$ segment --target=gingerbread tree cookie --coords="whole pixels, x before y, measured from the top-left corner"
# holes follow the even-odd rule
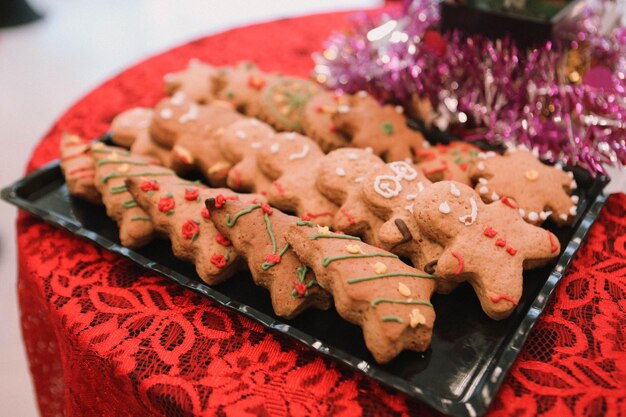
[[[447,145],[443,145],[439,144],[428,148],[417,151],[417,158],[419,162],[416,167],[428,178],[434,182],[445,180],[452,180],[463,183],[467,185],[473,185],[469,175],[470,169],[473,165],[478,155],[481,151],[479,147],[460,141],[454,141]]]
[[[147,131],[150,125],[154,113],[151,108],[137,107],[125,111],[117,115],[113,120],[111,126],[111,140],[117,145],[129,148],[133,145],[139,133]]]
[[[410,129],[406,124],[406,119],[400,108],[389,105],[381,105],[372,97],[363,92],[350,97],[348,105],[338,107],[337,111],[333,116],[333,121],[338,131],[351,138],[352,146],[363,148],[371,147],[375,153],[388,162],[402,160],[414,160],[415,154],[424,148],[425,140],[419,132]]]
[[[334,217],[332,224],[333,228],[351,235],[360,236],[368,243],[377,244],[376,234],[383,222],[372,212],[362,198],[361,191],[362,184],[371,171],[385,164],[380,158],[363,149],[355,148],[342,148],[334,151],[323,157],[318,172],[316,183],[317,189],[332,202],[340,206]]]
[[[210,216],[204,204],[205,199],[221,195],[225,198],[240,198],[229,190],[208,188],[202,185],[187,181],[175,176],[148,179],[139,177],[126,178],[126,185],[137,204],[146,211],[158,233],[170,239],[173,253],[177,258],[194,263],[198,274],[203,281],[210,285],[215,285],[227,279],[242,266],[241,259],[229,241],[220,234],[209,219]],[[247,200],[263,198],[257,195],[240,196]]]
[[[79,137],[65,132],[62,136],[60,144],[60,165],[70,194],[88,201],[94,204],[101,204],[101,195],[94,185],[95,169],[95,161],[91,153],[89,144],[85,142]]]
[[[551,232],[525,222],[514,209],[499,201],[489,204],[483,203],[478,193],[466,185],[450,181],[444,181],[433,184],[417,194],[414,204],[414,215],[421,232],[443,246],[443,252],[439,255],[434,273],[438,278],[455,282],[468,281],[474,289],[486,314],[493,319],[499,320],[508,317],[515,308],[522,294],[522,273],[524,268],[540,266],[559,255],[560,248],[559,241]]]
[[[308,308],[328,309],[331,296],[318,285],[313,274],[295,255],[285,239],[286,230],[291,226],[301,222],[298,218],[284,214],[265,203],[247,204],[243,202],[229,200],[220,195],[210,199],[206,202],[212,221],[220,232],[247,261],[255,283],[269,290],[274,310],[277,315],[286,318],[291,318]]]
[[[92,146],[92,153],[96,161],[95,180],[94,184],[102,196],[102,201],[107,209],[107,215],[117,222],[119,229],[119,234],[122,245],[131,248],[140,247],[148,243],[154,237],[154,229],[151,219],[143,209],[139,207],[127,188],[125,182],[126,178],[135,177],[140,177],[151,180],[162,177],[173,176],[174,172],[159,165],[155,165],[151,158],[132,154],[123,148],[108,147],[101,143]]]
[[[312,219],[319,224],[331,225],[337,206],[321,194],[315,186],[316,178],[319,172],[319,166],[324,154],[314,141],[295,132],[276,134],[272,140],[259,150],[257,157],[257,165],[264,174],[273,181],[273,185],[268,191],[267,195],[269,203],[284,211],[292,212],[305,219]]]
[[[405,349],[421,352],[427,349],[430,343],[435,313],[429,301],[435,286],[434,277],[407,265],[395,255],[360,241],[357,237],[329,232],[327,227],[303,225],[290,227],[287,236],[287,240],[301,260],[313,270],[320,285],[332,294],[338,314],[344,319],[362,327],[366,345],[378,363],[387,363]]]
[[[270,126],[255,119],[244,119],[234,123],[225,129],[219,136],[219,142],[222,153],[234,166],[228,171],[227,183],[228,187],[236,191],[265,193],[272,185],[272,181],[259,170],[256,160],[258,150],[274,139],[275,132]]]
[[[472,179],[479,182],[475,187],[485,202],[500,200],[519,211],[519,215],[531,224],[540,224],[549,217],[558,225],[571,224],[577,213],[578,195],[569,196],[577,187],[572,173],[563,171],[561,165],[549,166],[539,161],[537,157],[523,146],[516,148],[509,149],[503,157],[491,152],[479,154],[479,159],[471,171]]]
[[[302,125],[305,134],[318,143],[321,149],[326,153],[338,148],[350,146],[349,138],[338,131],[332,120],[332,115],[337,111],[337,107],[343,105],[347,104],[347,95],[340,95],[327,91],[321,91],[312,96],[305,107],[303,116]]]
[[[204,104],[208,103],[215,98],[216,79],[218,74],[218,70],[211,66],[196,59],[190,60],[187,68],[181,71],[167,74],[163,78],[166,92],[170,95],[178,92],[182,92],[193,102]]]

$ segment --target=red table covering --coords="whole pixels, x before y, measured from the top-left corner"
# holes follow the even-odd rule
[[[286,337],[266,332],[261,326],[130,262],[21,212],[18,221],[19,277],[18,287],[23,334],[42,416],[138,416],[159,415],[276,416],[437,415],[431,409],[313,352]],[[626,416],[626,195],[612,195],[524,348],[491,407],[489,416]],[[305,76],[313,66],[309,55],[319,48],[332,30],[346,26],[345,13],[284,20],[238,29],[194,41],[138,64],[98,87],[66,112],[39,143],[27,168],[32,170],[57,157],[60,135],[64,130],[94,138],[106,132],[113,115],[131,106],[153,106],[162,96],[162,75],[183,68],[192,56],[220,66],[244,59],[257,61],[263,69]]]

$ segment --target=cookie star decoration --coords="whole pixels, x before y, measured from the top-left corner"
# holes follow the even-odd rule
[[[516,209],[527,222],[534,224],[540,224],[549,217],[558,225],[572,224],[577,213],[577,205],[579,197],[571,194],[577,187],[572,173],[563,171],[560,165],[551,166],[544,164],[531,152],[524,147],[509,149],[502,157],[492,152],[480,153],[476,162],[471,171],[472,180],[477,181],[476,189],[485,202],[496,201],[501,199],[504,204]]]
[[[350,97],[347,105],[338,106],[336,112],[333,116],[333,121],[338,131],[351,138],[352,146],[362,148],[371,147],[376,155],[381,156],[386,162],[409,160],[413,161],[416,153],[424,148],[426,141],[420,133],[409,128],[406,124],[406,117],[402,114],[401,109],[390,105],[381,105],[372,97],[363,92]]]
[[[287,240],[300,259],[313,270],[320,285],[332,294],[337,311],[342,318],[362,328],[366,345],[378,363],[387,363],[405,349],[421,352],[427,349],[430,343],[435,313],[429,301],[435,286],[433,276],[405,264],[395,255],[360,241],[358,237],[342,234],[336,234],[304,222],[288,229]]]
[[[474,289],[486,314],[493,319],[499,320],[508,317],[516,307],[522,294],[522,270],[543,265],[559,255],[560,247],[559,241],[551,232],[525,222],[514,209],[499,201],[489,204],[483,203],[478,193],[464,184],[448,181],[442,181],[431,185],[415,197],[414,216],[418,226],[423,233],[444,247],[438,258],[434,273],[439,279],[455,282],[468,281]]]

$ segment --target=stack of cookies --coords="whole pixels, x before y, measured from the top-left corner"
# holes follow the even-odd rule
[[[210,285],[219,284],[247,266],[256,284],[268,289],[276,315],[289,319],[309,308],[328,309],[332,302],[341,317],[362,327],[366,344],[378,363],[388,362],[403,350],[425,351],[429,345],[436,313],[429,300],[435,292],[446,294],[466,280],[474,289],[485,313],[496,321],[510,316],[522,294],[522,270],[544,265],[560,255],[559,239],[539,225],[548,219],[556,225],[572,224],[577,212],[576,182],[562,167],[545,165],[526,148],[510,148],[503,156],[463,142],[432,146],[418,133],[408,128],[401,109],[380,104],[366,93],[335,95],[307,80],[264,73],[248,62],[229,68],[216,68],[193,60],[187,69],[164,77],[168,96],[153,109],[133,108],[116,117],[112,125],[112,140],[121,147],[88,144],[76,136],[64,135],[61,145],[61,165],[71,194],[106,206],[107,214],[118,223],[122,245],[138,248],[157,236],[170,239],[175,256],[194,263],[201,279]],[[202,173],[210,187],[182,178],[193,170]]]

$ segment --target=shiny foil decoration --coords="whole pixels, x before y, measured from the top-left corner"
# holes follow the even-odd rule
[[[524,144],[537,150],[543,159],[581,165],[593,174],[604,174],[604,165],[623,166],[626,162],[626,0],[589,0],[580,18],[555,40],[533,50],[520,50],[509,39],[491,40],[478,36],[463,37],[458,33],[442,35],[438,32],[439,4],[437,0],[404,1],[402,10],[373,18],[363,14],[352,17],[351,31],[333,34],[326,42],[324,51],[314,55],[315,62],[314,77],[331,88],[344,92],[368,91],[383,101],[400,103],[424,120],[432,128],[459,134],[468,140],[484,139],[494,144]]]

